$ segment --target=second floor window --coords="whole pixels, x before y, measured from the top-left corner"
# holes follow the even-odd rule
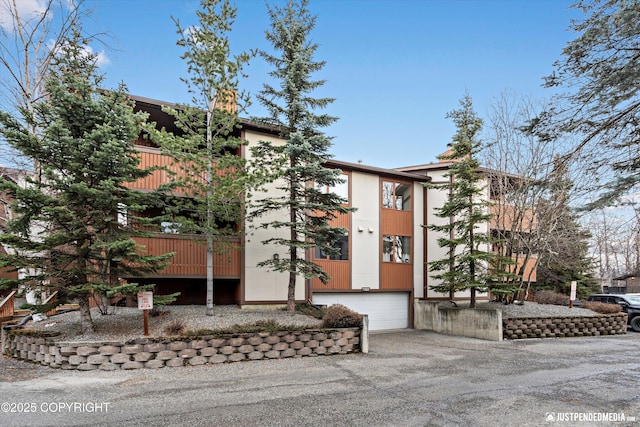
[[[349,260],[349,253],[348,236],[340,236],[333,246],[334,248],[339,249],[337,253],[329,255],[322,247],[315,247],[315,259],[341,260]]]
[[[411,237],[407,236],[397,236],[385,235],[383,238],[383,262],[406,263],[410,263],[411,261],[410,257],[411,245]]]
[[[407,211],[411,210],[411,189],[408,184],[388,181],[383,181],[382,186],[383,206],[384,208]]]
[[[349,198],[349,175],[342,174],[340,177],[344,182],[337,183],[333,186],[322,185],[316,184],[316,189],[324,193],[328,193],[332,192],[344,199],[348,204]]]

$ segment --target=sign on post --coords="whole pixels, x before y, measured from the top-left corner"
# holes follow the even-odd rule
[[[149,310],[153,308],[153,292],[138,292],[138,308],[144,310]]]
[[[144,330],[144,335],[147,336],[149,335],[148,328],[148,311],[153,308],[153,292],[138,292],[138,308],[143,310]]]
[[[569,308],[573,308],[573,304],[576,298],[577,281],[572,281],[571,284],[570,297]]]

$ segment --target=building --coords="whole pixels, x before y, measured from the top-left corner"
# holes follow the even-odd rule
[[[345,183],[331,190],[343,196],[356,211],[336,217],[333,224],[348,229],[347,235],[339,243],[341,250],[340,256],[328,257],[318,248],[307,253],[307,257],[323,267],[332,278],[324,285],[318,280],[297,280],[296,301],[325,305],[340,303],[369,316],[371,330],[411,327],[414,299],[448,299],[448,295],[436,294],[430,290],[426,263],[443,255],[436,236],[429,234],[422,225],[434,221],[434,209],[445,200],[446,192],[425,188],[424,183],[441,181],[449,166],[446,162],[396,169],[386,169],[332,160],[327,165],[341,170]],[[237,304],[245,308],[281,305],[286,303],[288,275],[257,267],[258,262],[274,257],[283,257],[282,248],[262,244],[274,231],[270,229],[253,228],[232,243],[243,249],[216,256],[214,264],[214,304]],[[151,237],[137,240],[151,254],[175,253],[170,265],[158,273],[137,281],[157,284],[159,293],[181,292],[178,304],[206,304],[206,274],[205,247],[200,236],[176,234],[167,223]],[[283,144],[276,129],[243,119],[239,136],[248,143],[236,153],[250,159],[250,147],[264,140]],[[142,135],[136,143],[143,166],[158,165],[170,166],[171,162],[148,138]],[[172,118],[162,111],[162,102],[146,98],[134,97],[137,109],[148,112],[152,121],[170,130],[174,127]],[[133,184],[133,188],[148,192],[170,178],[166,172],[159,170],[150,176]],[[266,190],[275,191],[275,184]],[[463,300],[467,295],[455,295]]]
[[[484,249],[510,258],[514,262],[509,268],[522,276],[524,282],[536,282],[537,254],[528,250],[527,244],[518,245],[513,242],[529,242],[528,233],[536,227],[536,216],[530,208],[510,205],[504,193],[518,184],[504,185],[497,185],[496,182],[500,180],[520,181],[521,177],[509,176],[482,167],[480,171],[485,179],[483,199],[491,201],[490,211],[492,218],[480,231],[491,235],[497,240],[509,240],[510,248],[505,248],[501,242]],[[422,176],[435,185],[440,184],[444,186],[449,183],[450,178],[446,176],[452,161],[439,161],[441,162],[398,168],[397,170]],[[446,202],[448,195],[443,189],[431,188],[426,190],[424,207],[425,215],[424,224],[430,224],[446,220],[436,216],[436,210]],[[447,257],[447,249],[439,247],[437,240],[438,236],[427,230],[425,256],[425,263]],[[440,294],[430,289],[432,279],[426,276],[423,294],[423,299],[449,299],[448,295]],[[465,299],[469,297],[468,293],[456,293],[456,299]],[[489,299],[489,294],[480,294],[478,299]],[[520,239],[511,237],[520,235]]]

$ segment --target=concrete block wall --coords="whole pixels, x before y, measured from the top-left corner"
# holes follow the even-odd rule
[[[505,319],[503,327],[505,339],[574,337],[625,334],[627,330],[627,313],[607,314],[600,315],[592,317],[562,317],[540,318],[523,318]]]
[[[110,370],[173,367],[280,358],[342,354],[361,351],[361,328],[344,328],[283,332],[229,335],[224,337],[204,336],[195,338],[167,339],[144,338],[125,343],[108,341],[84,342],[58,341],[54,338],[22,333],[18,331],[8,333],[3,348],[4,353],[12,357],[37,363],[54,368],[81,370]]]

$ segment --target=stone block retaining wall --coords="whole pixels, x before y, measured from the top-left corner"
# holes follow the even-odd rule
[[[253,360],[352,353],[361,350],[361,328],[345,328],[343,329],[319,330],[229,335],[224,337],[206,336],[190,339],[170,339],[144,338],[125,343],[101,341],[97,342],[71,342],[57,341],[53,338],[17,332],[9,332],[4,343],[4,353],[12,357],[30,361],[54,368],[85,370],[110,370],[173,367]]]
[[[516,318],[503,320],[503,339],[542,338],[575,337],[625,334],[627,329],[627,313],[617,313],[619,314],[603,315],[591,317],[563,317],[541,318]]]

